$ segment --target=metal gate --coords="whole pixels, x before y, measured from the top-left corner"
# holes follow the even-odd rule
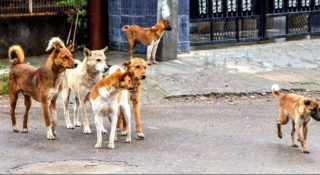
[[[190,0],[190,41],[191,45],[215,44],[219,43],[240,42],[266,40],[266,39],[282,37],[305,35],[313,35],[320,34],[320,0]]]

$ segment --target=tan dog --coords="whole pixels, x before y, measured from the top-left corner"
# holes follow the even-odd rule
[[[49,43],[46,51],[52,50],[44,66],[39,69],[24,63],[24,53],[20,46],[12,46],[9,50],[9,58],[12,66],[9,75],[9,87],[10,109],[13,131],[18,132],[16,125],[15,110],[18,94],[21,93],[24,95],[26,108],[24,116],[22,132],[28,132],[27,121],[28,123],[28,112],[31,106],[31,98],[41,103],[46,127],[47,127],[47,139],[55,139],[55,128],[57,124],[57,106],[56,101],[61,88],[60,86],[62,82],[66,68],[67,69],[76,67],[73,56],[70,51],[75,47],[72,45],[66,48],[60,38],[52,38]]]
[[[296,132],[298,133],[298,137],[303,149],[303,153],[309,153],[308,147],[306,143],[308,127],[309,122],[311,121],[311,117],[317,121],[320,121],[320,115],[318,101],[294,94],[285,94],[281,92],[278,85],[272,85],[272,94],[275,98],[279,100],[280,105],[279,108],[279,116],[277,122],[278,136],[281,140],[282,136],[281,125],[287,124],[290,117],[293,125],[291,135],[292,141],[292,147],[298,147],[298,146],[294,137]]]
[[[102,79],[95,84],[91,92],[89,97],[95,117],[95,121],[97,132],[97,142],[95,148],[102,148],[102,136],[101,134],[103,130],[103,118],[107,117],[111,118],[111,128],[109,140],[108,148],[114,148],[114,142],[116,139],[116,135],[115,135],[118,116],[118,111],[121,106],[121,91],[126,89],[130,90],[134,90],[136,86],[135,81],[132,75],[128,70],[122,73],[120,70]],[[131,136],[129,132],[126,142],[131,142]],[[130,116],[131,110],[127,111],[128,116]],[[127,109],[131,109],[130,108],[127,104]]]
[[[125,70],[130,72],[138,81],[138,85],[135,91],[131,91],[131,95],[133,103],[133,111],[135,120],[136,128],[136,132],[137,136],[141,139],[144,139],[145,137],[142,130],[141,117],[140,105],[141,95],[141,80],[143,80],[146,78],[146,74],[145,74],[147,66],[147,62],[145,61],[141,58],[134,58],[132,59],[124,62],[119,65],[125,69]],[[124,119],[124,115],[125,111],[121,110],[120,111],[119,115],[120,114],[117,126],[117,130],[122,132],[121,136],[122,135],[126,135],[128,131],[126,120]],[[114,68],[112,67],[111,66],[110,71]],[[128,99],[124,99],[128,101],[130,100]]]
[[[67,127],[68,128],[73,130],[74,126],[78,127],[82,126],[79,120],[79,109],[82,116],[84,128],[83,133],[86,134],[92,133],[90,128],[86,110],[86,103],[89,99],[88,98],[92,88],[98,80],[102,79],[102,73],[108,71],[107,60],[105,55],[105,51],[106,51],[108,47],[100,50],[89,51],[86,47],[83,51],[84,56],[84,60],[78,64],[77,69],[71,69],[66,71],[66,75],[63,82],[64,86],[62,92],[62,97],[64,105],[64,115]],[[72,123],[69,116],[69,101],[70,91],[74,94],[75,98],[74,111],[74,122]]]
[[[137,25],[126,25],[122,27],[122,31],[125,32],[128,42],[128,51],[130,59],[132,58],[133,50],[138,42],[143,43],[141,44],[147,45],[147,59],[148,63],[157,64],[157,62],[155,58],[156,54],[156,51],[161,38],[163,35],[165,31],[169,31],[172,29],[170,25],[168,20],[163,20],[162,18],[155,26],[147,28],[144,28]],[[150,58],[152,58],[152,62],[150,62]]]

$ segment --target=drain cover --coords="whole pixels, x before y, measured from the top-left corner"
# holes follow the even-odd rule
[[[17,174],[72,174],[98,174],[117,173],[121,172],[124,168],[128,166],[126,163],[122,162],[110,162],[91,160],[80,161],[74,160],[70,160],[72,161],[67,161],[47,162],[43,162],[31,164],[20,166],[10,170],[10,173]]]

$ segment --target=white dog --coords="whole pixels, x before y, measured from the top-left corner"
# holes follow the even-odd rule
[[[132,90],[137,86],[135,81],[129,71],[125,71],[119,66],[113,66],[110,70],[110,75],[97,82],[93,88],[91,92],[89,97],[95,117],[95,121],[97,132],[97,142],[95,148],[102,148],[102,131],[104,130],[103,125],[103,117],[111,117],[111,128],[109,140],[108,148],[114,148],[114,143],[117,139],[116,133],[116,126],[118,117],[119,107],[124,112],[124,116],[127,122],[128,132],[126,140],[127,143],[131,142],[131,126],[130,122],[131,114],[130,107],[128,102],[129,94],[125,89]]]
[[[63,84],[62,97],[64,105],[64,115],[67,127],[67,128],[72,129],[75,127],[80,127],[81,125],[79,118],[79,108],[81,113],[83,121],[84,128],[83,133],[87,134],[91,133],[91,128],[90,130],[89,122],[86,111],[86,103],[89,99],[88,98],[92,88],[98,80],[102,79],[102,72],[106,72],[108,70],[107,61],[105,54],[104,54],[108,47],[100,50],[91,51],[86,48],[83,50],[84,58],[83,62],[78,61],[78,65],[76,69],[71,69],[66,71],[66,75]],[[71,91],[73,92],[75,97],[74,114],[74,122],[72,123],[69,116],[69,108],[68,110],[69,102],[69,97]],[[102,131],[106,133],[106,130]]]

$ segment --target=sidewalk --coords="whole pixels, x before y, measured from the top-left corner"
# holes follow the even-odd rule
[[[166,98],[184,96],[189,96],[210,94],[241,93],[263,93],[270,92],[271,85],[275,83],[279,84],[281,88],[288,89],[299,89],[312,91],[316,91],[320,90],[320,68],[320,39],[315,39],[309,40],[305,40],[287,41],[285,42],[231,47],[206,50],[196,50],[186,54],[179,54],[177,60],[165,62],[148,67],[147,72],[147,79],[143,81],[142,102],[145,104],[155,104],[165,102]],[[111,64],[117,64],[127,59],[127,53],[113,51],[106,54]],[[25,59],[34,65],[43,63],[46,56],[27,58]],[[136,54],[133,56],[145,58],[145,55]],[[0,62],[7,63],[7,60],[0,60]],[[76,57],[81,58],[81,54]]]

